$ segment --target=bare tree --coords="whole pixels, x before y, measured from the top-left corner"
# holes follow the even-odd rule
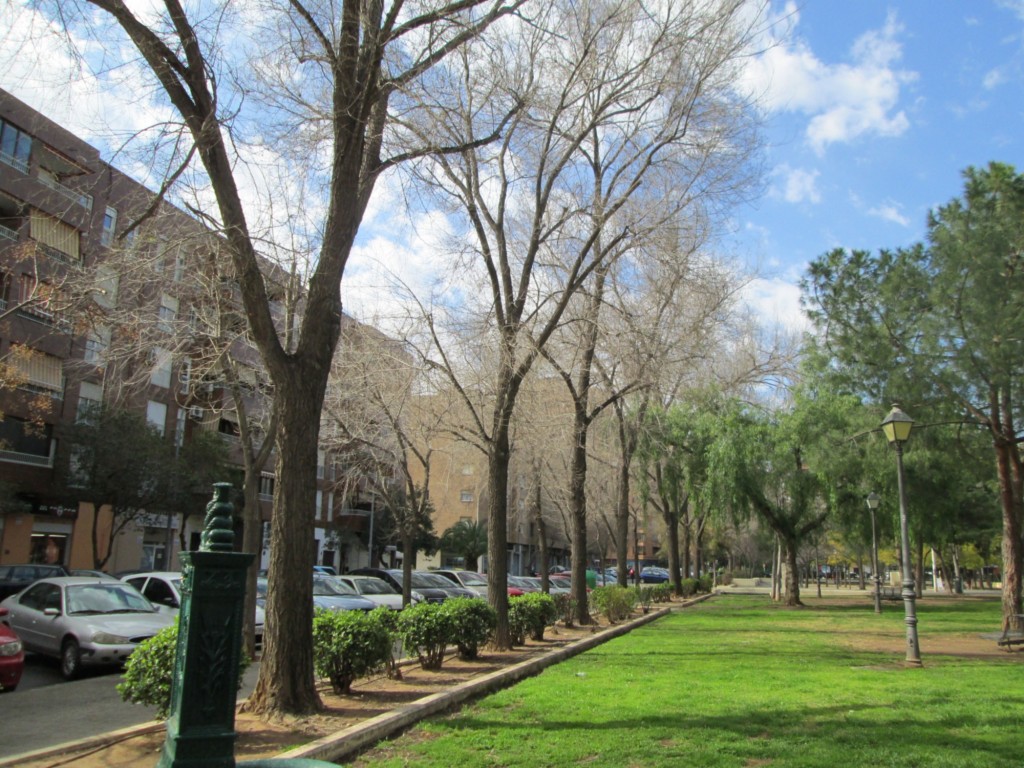
[[[127,37],[185,128],[166,143],[170,181],[198,161],[214,202],[202,210],[223,234],[252,335],[272,382],[280,426],[277,435],[277,485],[272,519],[266,642],[260,674],[247,708],[267,714],[311,712],[321,706],[314,684],[312,652],[311,546],[321,405],[341,323],[340,282],[375,182],[386,168],[410,156],[440,148],[437,144],[410,145],[392,118],[393,111],[405,114],[404,92],[459,47],[524,1],[477,0],[360,5],[354,2],[267,2],[240,10],[230,3],[192,6],[169,0],[140,14],[122,0],[88,0],[100,15],[83,8],[80,18],[73,18],[74,4],[59,3],[58,15],[67,22],[110,34],[101,17],[113,22]],[[263,234],[271,236],[270,226],[246,206],[248,157],[236,155],[242,140],[259,132],[265,137],[264,147],[279,150],[280,162],[297,161],[290,169],[299,178],[306,170],[314,180],[322,217],[311,211],[305,222],[318,254],[306,284],[306,298],[294,350],[285,345],[275,324],[258,254]]]
[[[462,100],[435,108],[433,127],[440,123],[450,137],[447,143],[469,145],[503,125],[503,141],[421,164],[421,176],[437,196],[464,216],[460,267],[487,290],[477,305],[490,330],[489,342],[495,353],[484,409],[475,409],[467,396],[478,438],[487,448],[490,496],[489,598],[499,614],[495,639],[500,648],[508,645],[506,552],[511,421],[524,379],[565,314],[576,292],[619,252],[639,214],[625,215],[625,206],[659,167],[676,179],[677,196],[689,201],[736,182],[747,156],[747,104],[733,87],[737,63],[749,42],[752,21],[742,2],[701,5],[673,1],[654,12],[631,0],[583,6],[555,2],[538,14],[533,25],[497,48],[467,47],[459,58]],[[442,307],[431,306],[432,359],[449,374],[455,389],[466,394],[469,383],[441,327]],[[523,105],[506,124],[502,122],[517,103]],[[458,306],[461,322],[469,300]]]

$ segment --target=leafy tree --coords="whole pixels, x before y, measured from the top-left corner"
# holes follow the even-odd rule
[[[1024,373],[1024,337],[1016,331],[1024,320],[1024,178],[1008,165],[991,162],[985,169],[967,168],[962,196],[933,211],[928,218],[928,244],[871,255],[863,251],[834,250],[813,262],[803,283],[804,301],[825,345],[847,375],[873,403],[902,402],[919,420],[972,422],[988,436],[994,454],[1003,527],[1003,626],[1021,629],[1022,597],[1022,514],[1024,510],[1024,477],[1019,444],[1022,403],[1017,384]]]
[[[486,524],[470,520],[461,520],[445,530],[440,539],[440,546],[443,551],[454,553],[464,558],[467,570],[477,571],[479,558],[487,553],[487,529]]]
[[[101,570],[109,558],[114,538],[144,512],[167,508],[167,490],[174,477],[174,461],[173,448],[155,428],[137,411],[107,408],[98,408],[88,418],[70,427],[67,436],[69,447],[69,464],[63,479],[66,485],[75,490],[81,500],[92,504],[94,511],[91,532],[93,567]],[[109,508],[111,516],[110,527],[101,526],[101,512],[104,507]]]

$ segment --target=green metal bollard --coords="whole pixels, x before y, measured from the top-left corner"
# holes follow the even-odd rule
[[[182,598],[167,734],[157,768],[235,768],[234,746],[237,736],[234,725],[247,569],[256,555],[234,552],[233,505],[228,499],[232,486],[228,483],[215,483],[214,497],[208,504],[199,551],[181,554],[183,575]],[[269,759],[237,763],[247,768],[311,768],[333,764],[309,759]]]

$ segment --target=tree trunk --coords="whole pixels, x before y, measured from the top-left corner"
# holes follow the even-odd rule
[[[682,516],[678,525],[681,536],[681,542],[677,545],[680,559],[679,563],[681,578],[690,578],[692,565],[691,557],[692,537],[691,516],[687,514]]]
[[[569,477],[572,528],[571,577],[571,588],[572,598],[575,603],[575,622],[582,626],[591,623],[588,605],[586,576],[587,564],[587,509],[585,487],[587,468],[587,418],[582,409],[586,407],[587,399],[583,393],[577,394],[573,432],[574,438],[570,461]]]
[[[673,580],[674,591],[677,596],[683,596],[679,574],[680,570],[679,522],[679,517],[666,509],[663,516],[666,527],[666,535],[668,547],[668,559],[670,576]],[[637,580],[640,576],[640,565],[638,561],[636,570]]]
[[[1001,601],[1002,605],[1003,630],[1024,630],[1024,622],[1019,618],[1022,611],[1022,589],[1021,518],[1020,514],[1021,498],[1019,475],[1019,467],[1015,467],[1010,446],[999,440],[996,444],[997,466],[1003,519],[1002,536],[1002,567],[1001,571],[1002,585]]]
[[[276,485],[271,523],[273,545],[270,552],[264,650],[256,685],[245,706],[246,711],[261,713],[277,712],[304,713],[319,711],[321,702],[315,686],[312,647],[312,567],[314,563],[314,518],[319,418],[323,400],[326,377],[304,376],[297,371],[295,376],[278,383],[278,406],[281,417],[277,437]],[[284,592],[285,574],[291,574],[290,591]],[[307,574],[306,578],[293,578],[297,574]]]
[[[512,646],[508,617],[507,573],[508,549],[507,524],[507,496],[510,453],[509,426],[508,418],[496,407],[494,430],[488,449],[488,486],[490,494],[488,533],[488,599],[497,614],[493,643],[496,650],[510,650]]]
[[[793,607],[802,605],[800,598],[800,593],[799,574],[797,564],[797,550],[798,548],[796,540],[786,540],[784,548],[784,553],[786,561],[786,586],[784,598],[784,605]]]

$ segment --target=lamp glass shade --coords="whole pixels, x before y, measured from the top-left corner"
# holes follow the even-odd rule
[[[904,443],[909,437],[914,421],[895,405],[894,405],[889,413],[881,425],[884,433],[889,443]]]
[[[880,504],[881,498],[876,492],[872,492],[866,497],[867,505],[870,509],[874,510],[878,508]]]

